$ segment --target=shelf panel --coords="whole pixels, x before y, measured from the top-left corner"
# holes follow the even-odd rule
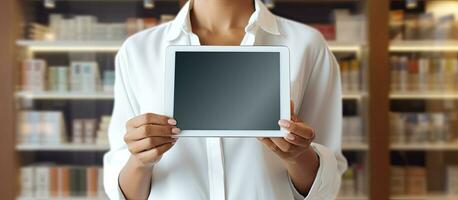
[[[101,92],[91,93],[69,92],[50,92],[46,91],[42,92],[18,91],[20,92],[16,92],[16,98],[31,99],[37,99],[62,100],[68,99],[85,100],[109,100],[114,98],[114,97],[113,93],[107,93]]]
[[[395,92],[390,94],[390,99],[458,99],[458,92],[401,92]]]
[[[35,197],[31,196],[33,197],[17,197],[16,200],[108,200],[108,198],[100,197]]]
[[[330,50],[334,52],[359,52],[364,44],[365,43],[359,42],[349,42],[331,41],[327,41],[328,45]]]
[[[345,141],[342,145],[342,150],[345,151],[367,151],[369,148],[368,144],[362,143],[345,143]]]
[[[342,98],[345,99],[361,99],[366,96],[366,93],[362,92],[343,92],[342,94]]]
[[[396,195],[389,198],[392,200],[454,200],[458,199],[458,195],[437,194],[436,194],[429,194],[425,195]]]
[[[123,41],[46,41],[24,40],[17,40],[16,44],[23,47],[27,47],[29,51],[50,52],[75,51],[92,51],[109,52],[113,52],[117,51],[122,44]]]
[[[368,200],[368,197],[364,196],[339,196],[335,199],[338,200]]]
[[[94,144],[95,145],[87,144],[58,144],[54,145],[46,144],[20,144],[16,145],[16,150],[19,151],[105,151],[109,150],[109,146],[108,144],[104,145],[100,145]]]
[[[440,144],[442,143],[434,144],[423,143],[415,144],[392,144],[391,146],[391,150],[402,151],[458,151],[458,142],[453,142],[455,143],[450,143]]]
[[[23,91],[19,91],[15,93],[17,98],[30,99],[47,99],[52,100],[52,99],[56,100],[63,99],[78,99],[82,100],[86,99],[90,100],[93,99],[93,100],[97,99],[104,100],[113,99],[114,97],[113,93],[106,93],[102,92],[92,93],[67,92],[51,92],[47,91],[39,92]],[[359,92],[348,92],[350,93],[346,93],[342,94],[342,98],[345,99],[360,99],[365,96],[365,93]]]
[[[408,40],[406,41],[391,41],[389,49],[389,51],[394,52],[451,52],[458,51],[458,40],[417,40],[419,41],[412,40]]]
[[[80,51],[91,51],[112,52],[117,51],[120,47],[124,41],[47,41],[25,40],[19,40],[15,43],[19,46],[26,47],[29,51],[45,52]],[[356,52],[361,50],[363,43],[353,42],[348,42],[328,41],[328,44],[331,51],[338,52]]]

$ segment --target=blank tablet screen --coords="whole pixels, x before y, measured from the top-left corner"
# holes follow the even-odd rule
[[[183,130],[279,130],[278,121],[280,117],[280,53],[276,52],[176,52],[175,61],[174,112],[174,117],[178,123],[178,127]]]

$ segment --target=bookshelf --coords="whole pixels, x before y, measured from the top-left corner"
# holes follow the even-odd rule
[[[368,144],[364,143],[343,143],[342,146],[342,150],[345,151],[368,151],[369,149],[369,148]]]
[[[368,197],[366,196],[340,196],[335,200],[368,200]]]
[[[122,44],[122,41],[46,41],[24,40],[19,40],[15,43],[19,46],[24,47],[33,52],[68,52],[77,51],[98,52],[116,52]]]
[[[344,143],[342,148],[350,163],[363,165],[367,174],[366,181],[369,186],[365,192],[369,196],[352,196],[338,197],[343,200],[348,199],[388,199],[387,188],[387,174],[378,172],[385,172],[384,167],[389,165],[383,158],[389,152],[379,148],[380,142],[387,145],[381,133],[386,133],[387,121],[380,117],[370,113],[380,113],[388,110],[384,105],[383,101],[388,99],[388,95],[384,95],[384,87],[373,86],[385,76],[385,57],[378,54],[388,51],[382,47],[389,42],[382,35],[387,14],[384,10],[379,8],[387,7],[388,2],[369,0],[326,0],[322,1],[312,0],[299,1],[293,0],[275,1],[274,13],[307,23],[335,23],[329,20],[333,9],[340,8],[351,10],[351,14],[362,14],[369,24],[377,24],[377,28],[369,25],[367,34],[368,38],[366,42],[343,41],[337,41],[330,38],[328,42],[330,50],[344,60],[358,60],[361,64],[360,72],[361,80],[360,90],[354,90],[343,93],[344,106],[357,107],[356,116],[362,117],[362,133],[368,143]],[[46,17],[50,14],[59,12],[73,14],[77,11],[87,9],[87,12],[97,15],[102,14],[100,10],[109,9],[105,13],[109,13],[111,6],[124,11],[116,18],[118,22],[125,20],[125,12],[137,17],[160,16],[161,12],[172,14],[177,11],[177,4],[175,0],[158,0],[155,9],[140,12],[128,9],[133,7],[142,9],[142,1],[136,0],[107,0],[97,1],[97,5],[108,5],[98,7],[94,10],[87,7],[80,7],[80,5],[95,3],[93,1],[81,0],[56,1],[57,9],[44,9],[42,1],[22,1],[6,0],[12,4],[17,4],[15,10],[24,11],[26,6],[35,8],[29,12],[23,13],[21,18],[14,16],[22,23],[36,20],[44,24],[48,23]],[[123,40],[111,40],[107,41],[93,40],[84,41],[68,40],[47,41],[43,40],[35,40],[25,37],[21,37],[8,40],[12,48],[20,47],[15,56],[22,56],[22,50],[26,52],[28,56],[40,56],[48,61],[53,65],[68,65],[68,55],[81,53],[97,55],[104,54],[115,54]],[[41,92],[15,91],[13,86],[5,94],[18,102],[24,99],[31,100],[33,106],[43,106],[39,109],[46,109],[55,105],[62,109],[72,109],[72,113],[78,111],[78,106],[91,106],[90,108],[96,112],[105,104],[109,105],[113,98],[113,94],[97,92],[92,93],[70,92]],[[106,151],[108,147],[104,145],[79,145],[73,144],[51,145],[23,144],[18,145],[11,143],[8,147],[14,154],[19,166],[14,166],[20,170],[21,161],[28,159],[28,154],[68,154],[77,155],[81,153],[88,154]],[[322,10],[325,17],[318,17],[312,12],[307,12],[308,8]],[[8,69],[17,74],[19,73],[18,63],[8,65]],[[43,197],[20,197],[16,199],[54,199]],[[18,171],[15,175],[9,175],[6,179],[13,181],[17,179]],[[90,199],[83,197],[70,198],[53,198],[57,199],[73,199],[77,200]],[[59,3],[72,4],[65,8],[59,7]],[[5,113],[9,118],[14,119],[13,113]],[[15,194],[11,194],[8,199],[15,199]],[[15,131],[10,131],[11,138],[15,135]],[[370,76],[378,77],[372,78],[369,85]],[[8,77],[0,73],[0,77]],[[13,128],[14,123],[8,125]],[[5,18],[13,17],[11,14]],[[66,115],[66,119],[72,117]]]
[[[18,200],[108,200],[108,198],[96,197],[19,197],[15,199]]]
[[[403,40],[401,41],[392,41],[390,44],[389,51],[392,52],[458,52],[458,40]]]
[[[401,144],[392,144],[391,146],[391,150],[396,151],[449,151],[453,152],[454,151],[458,151],[458,142],[453,142],[451,143],[442,143],[438,144],[430,143],[421,143]]]
[[[109,149],[109,145],[107,144],[103,145],[99,144],[74,144],[68,143],[70,144],[57,144],[53,145],[33,144],[17,144],[16,146],[16,150],[22,152],[46,151],[55,151],[64,152],[68,151],[73,152],[73,151],[77,152],[86,151],[92,152],[90,151],[108,151]]]
[[[414,100],[418,99],[437,100],[458,100],[458,92],[448,92],[444,91],[446,92],[400,92],[394,92],[390,94],[390,99],[409,99]]]
[[[458,196],[453,195],[439,194],[441,193],[437,194],[431,193],[433,194],[419,195],[401,195],[393,196],[389,199],[394,200],[453,200],[458,199]]]
[[[64,99],[73,100],[110,100],[114,98],[114,97],[113,93],[109,93],[97,92],[92,93],[72,92],[51,92],[47,91],[41,92],[19,91],[20,92],[16,92],[16,98],[28,99],[41,100],[66,100]]]
[[[62,51],[66,52],[73,51],[84,51],[95,52],[99,51],[114,52],[118,50],[122,43],[122,41],[47,41],[25,40],[19,40],[15,43],[19,46],[26,47],[29,51],[40,52],[56,52]],[[331,41],[328,41],[328,44],[331,51],[338,52],[357,52],[361,51],[363,45],[366,45],[363,43]]]

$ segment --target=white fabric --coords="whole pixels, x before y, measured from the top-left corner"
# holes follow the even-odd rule
[[[260,1],[255,0],[255,9],[245,29],[246,33],[241,45],[284,45],[290,48],[291,98],[294,100],[299,117],[315,129],[317,136],[312,146],[320,157],[320,166],[312,187],[306,197],[301,196],[294,187],[281,160],[255,138],[180,138],[173,148],[166,153],[153,169],[153,181],[149,198],[153,200],[206,200],[272,200],[303,199],[310,200],[321,199],[325,200],[334,199],[338,192],[340,184],[340,177],[348,165],[341,152],[341,124],[342,112],[339,67],[334,57],[327,47],[324,39],[317,31],[305,25],[273,15]],[[118,183],[119,173],[128,160],[130,154],[123,139],[126,120],[144,113],[154,113],[163,114],[164,72],[165,48],[170,45],[200,45],[199,38],[191,31],[189,12],[193,2],[188,2],[173,21],[135,34],[126,40],[116,56],[116,72],[114,108],[109,130],[110,151],[104,155],[104,188],[110,199],[124,199]]]

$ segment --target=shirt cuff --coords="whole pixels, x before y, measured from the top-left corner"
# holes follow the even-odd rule
[[[119,178],[120,172],[126,163],[128,159],[123,158],[130,158],[130,152],[126,149],[121,149],[123,150],[113,151],[114,150],[107,152],[104,156],[104,188],[107,195],[111,200],[126,200],[126,199],[119,185]]]
[[[338,174],[336,156],[331,150],[324,146],[316,143],[312,143],[311,146],[318,155],[320,164],[314,181],[310,190],[306,197],[305,197],[299,193],[293,184],[289,176],[289,182],[292,189],[294,200],[316,200],[335,199],[337,195],[338,190],[340,183],[340,177]]]

